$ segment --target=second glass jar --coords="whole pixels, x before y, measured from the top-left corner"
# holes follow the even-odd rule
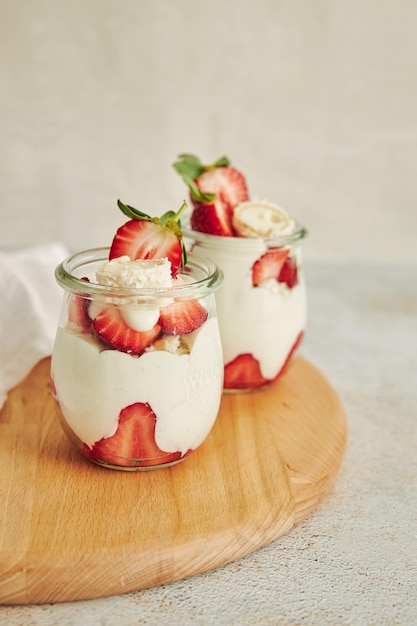
[[[230,237],[223,237],[203,233],[187,228],[183,229],[190,250],[210,259],[223,271],[224,281],[216,296],[216,301],[224,358],[224,390],[229,391],[248,391],[265,387],[281,375],[302,340],[306,326],[307,313],[306,290],[301,246],[307,235],[306,229],[298,223],[292,235],[273,239]],[[279,277],[266,280],[256,274],[262,262],[266,265],[274,263],[281,267]]]

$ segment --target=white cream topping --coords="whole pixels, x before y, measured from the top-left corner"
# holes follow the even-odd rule
[[[149,259],[143,260],[131,260],[129,256],[121,256],[101,265],[96,274],[97,282],[106,286],[112,287],[134,289],[147,289],[170,288],[172,284],[171,267],[170,261],[166,258],[154,260]]]
[[[166,258],[161,259],[131,260],[129,256],[121,256],[101,265],[96,274],[97,283],[114,288],[139,289],[169,289],[173,284],[170,261]],[[135,331],[148,331],[156,324],[159,318],[160,310],[155,304],[151,305],[130,298],[131,304],[121,300],[120,312],[126,324]],[[96,306],[92,313],[96,314],[100,309]]]
[[[234,209],[233,218],[233,225],[239,236],[251,238],[258,238],[256,237],[269,238],[291,234],[295,228],[295,224],[285,210],[274,204],[264,201],[247,201],[240,204]]]
[[[201,327],[186,337],[189,353],[174,354],[163,350],[152,350],[137,357],[115,350],[104,350],[90,335],[76,335],[60,327],[57,334],[52,359],[52,374],[61,408],[67,422],[78,437],[90,447],[101,438],[113,435],[117,428],[119,412],[125,407],[136,402],[149,403],[157,418],[156,423],[155,439],[159,448],[167,452],[181,451],[183,455],[187,450],[196,448],[207,436],[216,418],[219,408],[223,376],[220,339],[216,318],[211,318]]]

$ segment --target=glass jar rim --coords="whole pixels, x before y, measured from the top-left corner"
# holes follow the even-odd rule
[[[258,249],[260,245],[270,248],[277,248],[300,243],[308,237],[308,230],[299,222],[295,220],[295,227],[293,231],[287,235],[275,237],[260,237],[256,238],[232,236],[220,236],[193,230],[188,221],[182,225],[182,230],[184,238],[193,240],[203,244],[206,243],[213,247],[222,248],[226,247],[230,250],[241,251],[245,250],[248,251]]]
[[[85,280],[85,273],[79,272],[79,276],[73,274],[76,270],[89,265],[108,262],[110,247],[99,247],[77,252],[64,259],[55,269],[55,277],[58,284],[66,290],[88,295],[101,295],[125,298],[129,296],[148,299],[154,297],[160,298],[187,297],[202,297],[218,289],[223,281],[223,271],[214,263],[205,257],[191,253],[187,254],[187,262],[184,268],[186,272],[201,272],[203,276],[190,282],[167,288],[136,288],[114,287]]]

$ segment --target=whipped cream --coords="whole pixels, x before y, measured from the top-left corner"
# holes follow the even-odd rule
[[[166,258],[154,260],[131,260],[129,256],[121,256],[101,265],[96,273],[97,283],[114,288],[139,289],[169,289],[173,284],[170,261]],[[129,301],[119,299],[121,314],[126,324],[134,330],[144,332],[150,330],[158,322],[160,311],[154,299],[148,305],[141,299],[139,303],[136,298],[129,298]],[[96,309],[92,311],[94,317],[97,312],[97,302],[95,302]]]
[[[295,224],[285,210],[274,204],[264,201],[247,201],[239,204],[234,210],[233,217],[233,225],[239,236],[250,238],[272,238],[291,234],[295,228]]]
[[[129,256],[121,256],[103,264],[99,268],[96,273],[97,283],[111,287],[133,289],[147,289],[170,288],[172,284],[171,267],[170,261],[166,258],[154,260],[131,260]]]
[[[80,439],[90,447],[101,438],[113,436],[117,428],[119,412],[125,407],[137,402],[149,403],[157,417],[155,435],[155,442],[161,450],[168,452],[186,452],[199,446],[211,430],[219,409],[223,372],[219,331],[216,318],[211,318],[201,327],[183,338],[188,348],[177,353],[154,349],[137,357],[115,350],[103,349],[95,339],[88,334],[75,334],[63,328],[58,329],[53,355],[51,371],[62,412],[69,426]]]

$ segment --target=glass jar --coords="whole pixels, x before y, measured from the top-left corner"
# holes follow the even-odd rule
[[[216,236],[195,231],[187,227],[183,228],[184,237],[188,239],[187,248],[210,259],[223,271],[224,281],[216,296],[216,301],[224,358],[224,390],[229,391],[247,391],[265,387],[282,375],[291,357],[301,342],[306,326],[306,292],[301,245],[307,235],[306,229],[297,223],[292,234],[273,239]],[[263,262],[265,267],[280,267],[279,274],[267,280],[258,279],[257,272]]]
[[[180,273],[180,285],[167,289],[120,289],[96,284],[96,273],[100,265],[108,261],[108,247],[79,252],[60,263],[55,272],[57,281],[65,291],[51,362],[51,380],[60,419],[66,434],[83,456],[97,464],[113,469],[140,470],[165,467],[180,462],[203,442],[211,430],[219,410],[223,379],[222,351],[214,295],[223,280],[222,272],[211,261],[190,255],[187,264]],[[169,325],[175,306],[182,312],[191,302],[199,313],[188,326]]]

